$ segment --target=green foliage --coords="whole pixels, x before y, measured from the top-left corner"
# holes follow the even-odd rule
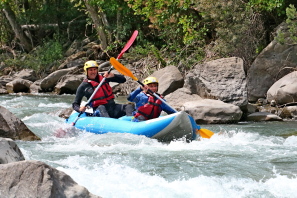
[[[141,59],[145,58],[149,56],[154,56],[154,52],[153,52],[152,48],[154,49],[155,53],[160,53],[155,51],[159,50],[153,45],[154,44],[147,42],[149,43],[147,43],[143,45],[135,45],[129,49],[129,52],[124,55],[126,59],[130,60],[131,62],[140,60]]]
[[[12,4],[10,5],[14,6],[14,10],[16,14],[20,24],[41,24],[56,23],[67,22],[74,19],[75,18],[82,14],[82,12],[74,7],[74,3],[70,1],[63,1],[59,0],[59,1],[55,0],[39,1],[32,0],[27,2],[29,3],[27,4],[22,4],[21,2],[18,4]]]
[[[205,46],[206,59],[214,59],[233,56],[242,58],[244,61],[246,72],[249,66],[260,51],[262,47],[267,45],[266,35],[265,22],[265,16],[261,15],[257,9],[257,13],[250,5],[252,4],[239,0],[201,0],[194,5],[196,10],[198,10],[201,15],[200,23],[204,25],[208,36],[208,41]]]
[[[57,41],[50,40],[50,41],[44,43],[44,45],[36,51],[37,56],[42,66],[43,65],[48,65],[52,64],[56,60],[63,58],[63,49],[61,44]]]
[[[295,7],[293,6],[295,5],[288,5],[290,6],[286,8],[286,13],[287,17],[286,22],[287,28],[283,29],[280,28],[277,33],[275,40],[278,42],[281,44],[285,44],[287,43],[291,45],[292,44],[297,44],[297,12]]]
[[[283,21],[287,10],[287,22],[292,39],[296,42],[296,10],[293,5],[285,9],[289,2],[295,2],[296,0],[203,0],[196,1],[190,0],[111,0],[107,1],[97,0],[87,0],[98,12],[98,15],[103,13],[106,18],[105,28],[110,34],[108,38],[112,37],[106,51],[108,55],[116,54],[124,46],[134,30],[139,30],[139,34],[132,50],[135,58],[149,57],[163,66],[171,64],[176,65],[182,70],[187,70],[197,63],[202,61],[231,56],[241,57],[244,61],[247,69],[253,60],[270,41],[269,36],[273,29]],[[69,26],[65,27],[60,26],[63,22],[72,21],[80,17],[85,20],[83,25],[75,27],[77,31],[71,39],[86,37],[91,38],[98,35],[92,27],[93,23],[87,12],[85,5],[85,0],[68,0],[62,1],[50,0],[44,1],[38,0],[18,1],[7,0],[1,1],[0,6],[8,3],[16,15],[18,21],[21,25],[28,24],[42,25],[52,23],[59,24],[59,28],[51,29],[44,31],[31,31],[31,38],[34,46],[40,46],[26,56],[22,62],[10,59],[7,63],[38,70],[44,70],[63,57],[61,43],[52,35],[57,35],[61,38],[69,38]],[[8,22],[2,17],[0,21],[0,36],[1,44],[10,42],[10,48],[20,45],[11,45],[15,42],[12,28],[7,26]],[[130,52],[124,56],[128,57]]]
[[[144,1],[138,0],[129,0],[128,2],[134,10],[135,14],[143,16],[144,20],[148,21],[150,24],[149,26],[151,30],[155,30],[156,34],[154,42],[152,41],[154,48],[150,47],[155,57],[163,66],[168,64],[181,65],[186,68],[188,64],[202,60],[201,55],[204,56],[202,52],[207,39],[207,33],[209,30],[206,24],[202,22],[200,14],[194,6],[193,0],[148,0]],[[192,61],[198,56],[199,60]],[[185,68],[181,68],[182,71]]]
[[[106,27],[109,32],[113,33],[114,38],[111,40],[115,41],[114,44],[116,45],[124,41],[131,36],[131,32],[139,28],[135,28],[144,22],[136,14],[135,16],[133,11],[124,0],[110,0],[106,1],[98,0],[89,0],[89,4],[93,5],[98,10],[98,14],[99,12],[103,12],[106,17],[108,24]]]
[[[285,34],[281,31],[280,30],[277,34],[276,39],[277,42],[281,44],[285,44]]]
[[[11,29],[11,28],[8,23],[8,22],[5,17],[3,13],[4,12],[0,13],[0,45],[4,45],[11,40],[12,40],[12,34],[13,36]]]
[[[166,63],[159,51],[154,45],[151,45],[150,47],[152,52],[153,52],[154,55],[161,64],[163,68],[164,67],[166,66]]]
[[[165,40],[176,48],[180,47],[185,44],[188,44],[198,39],[198,40],[203,39],[201,36],[205,34],[205,29],[200,27],[198,22],[199,20],[199,15],[191,6],[192,1],[188,0],[171,0],[167,1],[163,0],[148,0],[144,1],[138,0],[131,0],[127,2],[129,2],[134,10],[136,14],[141,15],[145,17],[144,19],[151,23],[150,27],[158,30],[159,36],[160,38]]]
[[[9,58],[4,61],[6,66],[8,67],[12,67],[20,69],[32,69],[38,73],[36,74],[41,74],[46,71],[48,71],[51,67],[56,66],[60,63],[56,60],[61,60],[63,57],[63,51],[62,46],[58,40],[54,41],[50,40],[46,42],[41,46],[39,46],[34,50],[30,53],[25,56],[22,60],[20,59],[15,59]]]
[[[134,10],[135,14],[143,16],[145,20],[150,22],[150,28],[154,28],[157,32],[157,37],[164,41],[161,45],[153,44],[159,47],[161,51],[166,51],[170,54],[175,54],[174,59],[169,55],[165,55],[166,62],[172,64],[187,63],[196,62],[210,59],[234,56],[240,57],[247,61],[246,65],[250,64],[259,52],[267,43],[265,35],[264,16],[258,13],[276,12],[281,15],[284,10],[285,0],[252,0],[247,2],[239,0],[201,0],[197,1],[185,0],[128,0],[128,2]]]
[[[285,0],[250,0],[247,5],[252,8],[258,10],[266,11],[270,12],[277,11],[275,12],[279,15],[285,14],[285,10],[284,8],[285,4]]]
[[[286,10],[287,18],[286,22],[288,26],[289,30],[290,37],[295,45],[296,43],[297,45],[297,15],[296,8],[292,5],[290,5]]]

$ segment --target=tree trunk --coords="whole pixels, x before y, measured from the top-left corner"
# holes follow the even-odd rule
[[[105,14],[101,8],[99,8],[99,14],[102,20],[104,28],[105,27],[106,27],[105,29],[106,37],[107,35],[108,44],[112,42],[112,37],[111,32],[106,29],[110,26],[107,19]]]
[[[30,52],[33,48],[33,46],[30,41],[30,39],[26,36],[21,27],[17,22],[16,17],[14,13],[11,9],[9,5],[6,3],[4,3],[4,6],[3,11],[11,26],[16,36],[19,40],[21,45],[24,49],[26,52]]]
[[[117,32],[116,36],[116,40],[119,41],[120,41],[120,34],[122,31],[122,21],[121,23],[122,19],[122,13],[121,15],[122,11],[120,8],[117,10],[117,29],[116,33]]]
[[[102,12],[100,15],[93,6],[89,4],[88,0],[85,0],[85,4],[87,9],[94,24],[96,30],[98,34],[99,39],[101,42],[101,48],[103,51],[106,50],[108,45],[110,41],[108,38],[107,29],[106,31],[105,24],[108,21],[104,21],[104,18],[102,18]]]

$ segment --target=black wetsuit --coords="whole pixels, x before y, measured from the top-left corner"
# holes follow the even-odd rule
[[[124,104],[119,104],[115,103],[114,99],[110,99],[112,100],[108,100],[108,103],[104,105],[109,116],[110,117],[114,118],[118,118],[125,115],[131,116],[133,111],[133,106],[129,104],[128,105]],[[79,86],[77,89],[75,98],[73,103],[72,104],[73,109],[78,112],[80,112],[79,110],[81,102],[83,97],[86,97],[88,100],[94,91],[94,90],[93,86],[89,83],[85,81],[83,81]],[[122,75],[114,74],[114,77],[105,79],[105,82],[110,83],[108,82],[113,82],[122,83],[126,82],[126,78]],[[99,83],[101,82],[98,82],[99,77],[95,77],[95,81]],[[96,108],[93,108],[94,112],[96,111]],[[102,112],[102,115],[104,115],[105,112]],[[106,116],[102,116],[105,117],[107,117]],[[99,74],[102,75],[104,74]]]

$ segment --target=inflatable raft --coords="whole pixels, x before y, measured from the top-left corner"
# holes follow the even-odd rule
[[[196,139],[196,129],[201,129],[196,124],[192,117],[191,117],[186,113],[182,111],[176,113],[145,121],[141,122],[131,122],[131,117],[125,116],[118,119],[101,117],[91,117],[86,115],[85,113],[80,116],[75,125],[76,128],[89,132],[97,134],[112,133],[128,133],[138,135],[143,135],[147,137],[156,139],[163,142],[167,142],[183,138],[189,141]],[[65,121],[70,124],[75,121],[79,113],[75,112]]]

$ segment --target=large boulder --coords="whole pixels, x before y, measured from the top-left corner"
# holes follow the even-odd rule
[[[63,172],[56,169],[42,162],[31,160],[33,161],[23,161],[6,164],[0,166],[0,177],[2,182],[0,182],[0,193],[1,197],[31,197],[54,198],[72,198],[76,197],[93,198],[99,198],[99,196],[94,195],[89,192],[85,187],[79,185],[69,176]]]
[[[30,131],[26,125],[18,118],[5,108],[1,106],[0,107],[0,124],[1,122],[0,129],[0,137],[9,138],[10,138],[14,140],[40,140],[40,138]]]
[[[62,94],[75,94],[78,87],[86,77],[85,75],[66,75],[62,77],[61,78],[57,84],[54,89],[54,92],[61,95]]]
[[[55,86],[60,79],[61,79],[61,77],[67,74],[76,70],[77,70],[77,67],[72,67],[70,68],[58,70],[52,73],[46,77],[40,82],[40,86],[42,90],[47,91],[53,91]]]
[[[267,92],[267,98],[268,102],[271,102],[273,100],[275,100],[278,105],[294,102],[297,101],[297,71],[291,72],[293,73],[288,74],[280,79],[271,86]]]
[[[183,104],[190,101],[195,101],[202,100],[202,99],[199,95],[195,94],[191,94],[191,92],[186,88],[181,88],[165,96],[164,98],[170,106],[178,111],[180,111],[184,110],[183,108]]]
[[[198,124],[217,124],[236,123],[241,119],[242,113],[242,112],[239,107],[235,105],[222,102],[223,101],[208,99],[202,99],[204,100],[193,101],[187,102],[183,104],[184,110],[191,115]]]
[[[275,39],[260,53],[252,64],[248,72],[247,82],[248,98],[249,102],[256,102],[260,98],[265,98],[267,92],[272,85],[278,80],[289,73],[295,70],[297,66],[296,61],[297,63],[297,47],[290,39],[289,35],[283,32],[288,32],[288,29],[285,24],[281,24],[278,28],[277,33],[281,31],[284,36],[285,44],[281,44]]]
[[[33,83],[32,81],[18,78],[19,79],[16,79],[6,84],[6,88],[9,94],[10,93],[15,93],[22,92],[26,93],[30,92],[30,87]]]
[[[212,124],[223,123],[234,123],[238,122],[241,118],[243,113],[239,107],[235,105],[222,102],[223,101],[208,99],[202,99],[199,95],[195,94],[191,94],[189,90],[185,88],[181,88],[170,94],[165,97],[165,98],[170,106],[178,111],[185,111],[191,115],[197,123],[202,124],[209,124],[214,123]]]
[[[188,73],[185,79],[185,83],[184,87],[190,90],[192,94],[196,94],[206,99],[218,99],[226,103],[230,103],[239,106],[239,107],[247,105],[247,99],[246,78],[243,65],[243,60],[239,58],[235,57],[230,58],[224,58],[211,61],[201,64],[196,65],[195,68]]]
[[[25,159],[21,151],[17,145],[12,139],[6,138],[0,138],[0,164],[5,164],[9,163],[14,162],[25,160]]]
[[[164,68],[154,72],[151,76],[155,77],[157,78],[159,82],[159,86],[158,93],[159,93],[164,96],[168,95],[168,94],[173,92],[178,89],[183,87],[184,81],[184,80],[180,72],[177,67],[173,66],[168,66]]]

